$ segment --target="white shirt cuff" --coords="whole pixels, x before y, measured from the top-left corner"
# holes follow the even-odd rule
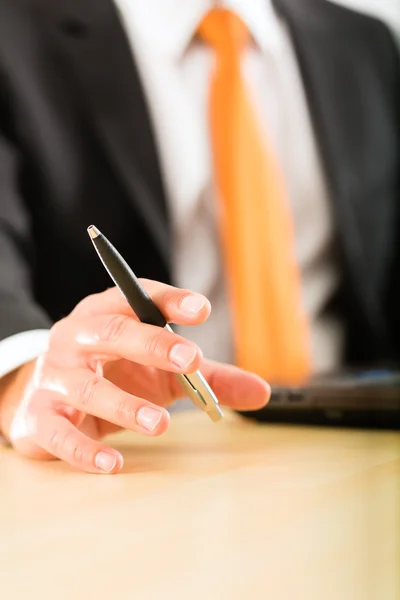
[[[47,350],[50,332],[47,330],[32,330],[19,333],[0,341],[0,378],[26,363],[34,359]]]

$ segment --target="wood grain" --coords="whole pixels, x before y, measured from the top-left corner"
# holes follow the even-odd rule
[[[395,432],[373,432],[267,425],[256,425],[231,414],[217,426],[195,411],[174,416],[170,430],[161,438],[152,441],[126,432],[112,441],[125,455],[125,468],[121,476],[97,476],[80,473],[59,462],[43,463],[26,461],[10,449],[0,449],[0,596],[16,600],[32,598],[43,600],[169,599],[178,600],[260,600],[319,599],[328,600],[400,600],[400,434]]]

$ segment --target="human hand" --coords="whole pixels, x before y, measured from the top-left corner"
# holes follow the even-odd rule
[[[139,322],[117,287],[102,293],[87,297],[64,319],[56,323],[51,330],[48,351],[37,359],[0,382],[0,429],[17,450],[31,458],[59,458],[83,470],[94,473],[117,473],[122,469],[123,457],[119,452],[103,444],[101,438],[122,428],[155,437],[165,432],[169,423],[169,414],[165,407],[185,395],[173,373],[190,373],[200,368],[222,404],[240,410],[256,409],[265,405],[269,398],[269,386],[259,377],[230,366],[204,360],[201,351],[197,345],[167,330]],[[206,320],[211,310],[209,302],[204,296],[149,280],[142,280],[143,285],[168,321],[183,325],[197,325]]]

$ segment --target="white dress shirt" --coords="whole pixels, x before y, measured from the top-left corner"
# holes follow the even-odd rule
[[[222,264],[215,220],[215,208],[218,200],[213,179],[212,156],[208,124],[208,95],[210,76],[213,66],[213,51],[195,37],[195,31],[202,18],[215,3],[208,0],[114,0],[130,43],[146,94],[159,153],[173,227],[173,280],[176,285],[193,289],[207,296],[212,304],[212,313],[206,324],[193,328],[177,328],[179,332],[199,344],[205,355],[216,360],[231,362],[233,358],[230,316],[225,290]],[[341,364],[343,344],[343,329],[338,320],[324,310],[338,285],[340,275],[332,254],[333,226],[325,181],[300,74],[291,40],[285,25],[275,13],[270,0],[227,0],[218,4],[236,12],[247,25],[252,36],[251,43],[243,55],[242,68],[260,118],[260,124],[275,149],[284,173],[294,221],[296,248],[302,279],[303,302],[310,320],[314,370],[318,372],[334,369]],[[40,353],[46,346],[46,337],[42,331],[19,334],[0,343],[0,376]]]

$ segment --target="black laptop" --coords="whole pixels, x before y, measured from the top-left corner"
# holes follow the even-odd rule
[[[261,421],[312,424],[320,424],[365,427],[391,428],[398,429],[400,425],[400,371],[392,368],[369,369],[315,377],[301,387],[272,386],[272,395],[269,404],[263,409],[254,412],[242,413],[249,417]]]

